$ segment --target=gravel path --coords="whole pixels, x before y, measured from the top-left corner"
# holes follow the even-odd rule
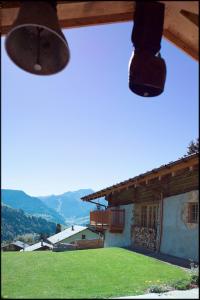
[[[185,290],[178,290],[162,293],[152,293],[141,295],[135,296],[131,296],[115,298],[116,299],[199,299],[199,289],[197,288],[193,288],[195,289]]]

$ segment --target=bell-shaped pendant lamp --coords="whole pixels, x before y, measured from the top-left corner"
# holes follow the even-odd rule
[[[131,91],[140,96],[147,97],[152,97],[160,95],[164,90],[164,86],[166,78],[166,65],[164,59],[162,59],[160,53],[153,55],[147,51],[133,51],[129,64],[129,87]]]
[[[56,1],[21,1],[21,7],[11,30],[7,35],[5,42],[5,47],[8,54],[12,61],[19,67],[28,72],[39,75],[50,75],[58,72],[65,68],[69,61],[70,57],[70,53],[67,41],[66,41],[65,37],[60,28],[57,16],[56,5]]]
[[[129,62],[129,87],[131,91],[138,95],[145,97],[152,97],[160,95],[164,91],[164,87],[166,78],[166,65],[164,59],[160,56],[161,40],[163,31],[164,17],[164,11],[165,7],[164,4],[156,1],[136,1],[136,6],[134,20],[134,24],[131,38],[135,51],[133,51],[131,58]]]

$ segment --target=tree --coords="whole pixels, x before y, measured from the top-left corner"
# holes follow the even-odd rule
[[[188,149],[187,154],[190,155],[195,153],[199,153],[199,137],[198,139],[197,137],[196,142],[195,141],[191,141],[188,147]]]
[[[18,240],[31,245],[32,244],[33,244],[38,241],[39,237],[40,236],[34,233],[32,234],[28,234],[20,235],[16,236],[16,240]]]
[[[62,225],[58,224],[56,226],[56,234],[60,232],[61,232],[61,226]]]
[[[40,240],[46,241],[46,239],[47,239],[49,235],[47,233],[43,232],[42,232],[38,235],[40,235]]]

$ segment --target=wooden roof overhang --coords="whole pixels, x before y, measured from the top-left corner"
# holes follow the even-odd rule
[[[57,6],[58,17],[61,28],[69,28],[112,23],[119,22],[132,21],[135,8],[135,1],[57,1],[58,5]],[[159,1],[165,4],[165,10],[164,31],[163,33],[164,37],[195,59],[198,60],[198,51],[199,53],[198,44],[198,21],[199,1]],[[10,30],[19,10],[20,5],[20,1],[1,1],[1,34],[5,34]]]
[[[182,158],[178,160],[154,169],[135,177],[119,183],[107,188],[81,198],[84,201],[92,202],[90,201],[96,199],[103,197],[105,197],[114,193],[114,192],[118,192],[128,188],[131,187],[136,187],[141,184],[147,184],[148,186],[148,182],[153,179],[157,178],[161,180],[163,176],[171,174],[173,176],[180,170],[187,168],[191,169],[195,166],[199,164],[199,154],[195,154]]]

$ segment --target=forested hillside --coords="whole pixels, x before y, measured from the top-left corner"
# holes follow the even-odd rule
[[[55,223],[51,222],[48,221],[40,217],[31,216],[25,213],[23,210],[19,209],[14,209],[8,206],[4,205],[2,205],[1,218],[1,240],[4,241],[11,241],[15,239],[18,235],[22,235],[24,234],[31,233],[46,234],[51,235],[55,233],[56,225]]]

